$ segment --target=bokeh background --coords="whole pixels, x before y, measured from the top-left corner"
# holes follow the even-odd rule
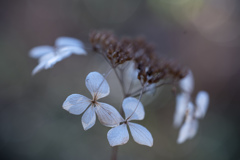
[[[102,160],[109,159],[111,152],[106,136],[108,128],[102,126],[98,123],[88,131],[84,131],[81,125],[81,116],[73,116],[61,108],[62,104],[66,97],[73,93],[80,93],[90,97],[84,83],[86,75],[91,71],[105,72],[110,68],[99,55],[89,52],[89,56],[78,56],[74,55],[57,64],[51,69],[39,73],[31,77],[31,71],[37,64],[36,60],[29,58],[28,53],[32,47],[45,44],[53,45],[55,39],[60,36],[69,36],[81,39],[89,49],[88,36],[89,31],[93,29],[111,29],[120,37],[125,35],[134,37],[141,35],[154,44],[159,55],[174,59],[191,68],[195,77],[195,88],[194,97],[199,90],[205,90],[209,92],[211,98],[208,112],[206,116],[200,123],[200,128],[195,138],[180,145],[176,143],[178,132],[172,125],[175,102],[175,98],[170,88],[164,88],[156,93],[154,97],[149,101],[144,102],[146,113],[144,121],[139,122],[150,130],[154,138],[154,146],[150,148],[136,144],[131,137],[126,145],[119,147],[118,160],[144,159],[185,160],[235,160],[240,159],[240,129],[239,124],[240,116],[239,112],[240,96],[240,53],[240,1],[236,0],[45,0],[34,0],[8,1],[0,0],[0,153],[0,159],[15,160],[43,160],[76,160],[85,159]],[[111,74],[109,81],[111,88],[111,94],[106,98],[102,100],[118,107],[121,105],[122,98],[116,78]]]

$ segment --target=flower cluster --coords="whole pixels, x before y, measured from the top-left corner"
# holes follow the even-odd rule
[[[191,71],[189,71],[187,76],[183,79],[181,80],[179,84],[182,91],[181,93],[177,95],[176,104],[176,109],[174,117],[174,126],[177,127],[181,127],[178,138],[177,143],[182,143],[189,139],[193,138],[196,134],[198,129],[198,119],[204,118],[205,115],[208,107],[209,101],[209,96],[207,92],[205,91],[201,91],[197,94],[195,102],[195,106],[191,100],[191,95],[193,91],[194,85],[194,80],[193,75]],[[181,125],[184,118],[185,118],[185,120],[182,126]]]
[[[97,100],[106,96],[110,93],[110,89],[108,83],[100,73],[96,72],[92,72],[87,75],[85,82],[87,87],[91,94],[93,98],[91,99],[79,94],[73,94],[67,97],[67,98],[63,104],[63,108],[73,114],[78,115],[85,111],[82,117],[82,123],[84,130],[90,129],[95,123],[96,119],[96,113],[101,124],[108,127],[114,127],[109,131],[107,135],[110,145],[113,146],[125,144],[129,140],[129,135],[127,129],[127,125],[129,125],[130,130],[135,141],[140,144],[149,146],[153,146],[153,139],[151,133],[144,127],[138,124],[130,122],[132,120],[142,120],[145,115],[144,108],[142,104],[138,99],[131,97],[125,98],[122,105],[124,113],[126,118],[124,120],[119,112],[112,106],[108,104],[99,102]]]
[[[142,145],[153,146],[153,139],[151,134],[146,128],[139,124],[130,121],[134,120],[143,120],[145,116],[144,108],[141,100],[141,96],[166,84],[170,84],[175,88],[177,83],[182,91],[177,95],[176,102],[176,109],[174,117],[174,126],[181,127],[177,142],[182,143],[186,140],[195,136],[198,128],[198,120],[204,117],[208,108],[209,98],[208,93],[204,91],[200,91],[197,95],[195,105],[191,100],[194,84],[193,75],[191,71],[181,66],[174,61],[163,58],[159,58],[154,50],[153,46],[141,38],[137,38],[133,39],[127,38],[118,39],[111,31],[92,31],[89,37],[93,51],[102,55],[111,67],[110,71],[103,75],[97,72],[90,72],[85,79],[85,83],[87,88],[93,97],[90,99],[80,94],[72,94],[67,97],[63,104],[63,109],[75,115],[79,115],[83,113],[82,118],[82,126],[86,131],[95,125],[97,117],[101,124],[107,127],[111,127],[107,134],[107,138],[111,146],[115,146],[122,145],[128,142],[129,138],[128,126],[134,141]],[[43,69],[48,69],[58,62],[72,54],[83,55],[87,54],[81,41],[74,38],[66,37],[60,37],[55,42],[55,47],[47,46],[41,46],[33,48],[30,52],[31,58],[39,58],[39,64],[33,69],[32,75]],[[110,87],[106,79],[113,70],[122,88],[124,98],[121,107],[120,112],[113,106],[107,103],[99,102],[99,99],[106,97],[110,94]]]

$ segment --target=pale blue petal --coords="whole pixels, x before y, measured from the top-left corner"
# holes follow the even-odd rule
[[[187,107],[190,99],[190,95],[186,93],[182,93],[178,95],[177,94],[176,103],[176,107],[174,117],[174,125],[175,127],[179,127],[182,123],[183,120],[186,113]]]
[[[109,143],[113,148],[113,146],[122,145],[127,143],[129,139],[129,134],[127,129],[127,125],[125,124],[121,124],[123,125],[120,125],[116,127],[109,130],[107,134],[107,138],[109,142]]]
[[[84,130],[88,130],[89,129],[95,124],[96,120],[95,108],[92,106],[90,106],[85,112],[82,117],[82,123]]]
[[[181,144],[182,143],[186,141],[189,137],[189,132],[191,125],[191,123],[189,122],[185,123],[184,123],[180,129],[177,141],[177,143]]]
[[[31,49],[29,53],[29,56],[33,58],[40,58],[42,56],[54,51],[54,48],[51,46],[43,45],[45,46],[38,46]]]
[[[127,119],[127,117],[129,121],[132,120],[140,120],[144,119],[145,114],[143,105],[142,104],[138,99],[132,97],[128,97],[123,100],[123,105],[122,103],[123,110],[125,114],[125,118]]]
[[[205,115],[208,108],[209,102],[209,95],[208,93],[204,91],[201,91],[197,94],[196,99],[196,104],[197,110],[196,108],[195,116],[198,118],[203,118]]]
[[[83,43],[79,40],[75,38],[67,37],[60,37],[56,39],[55,44],[56,47],[69,46],[74,46],[83,47]]]
[[[181,128],[179,134],[177,142],[180,144],[184,142],[188,139],[192,139],[196,134],[198,129],[198,121],[195,119],[190,119],[189,117],[189,119],[185,121],[185,122]]]
[[[151,147],[153,146],[153,138],[151,134],[146,128],[141,125],[134,123],[128,122],[129,127],[134,140],[136,142],[142,145],[145,145]]]
[[[198,129],[199,124],[198,126],[198,120],[194,119],[191,121],[191,126],[189,130],[189,134],[188,132],[189,136],[188,134],[188,139],[192,139],[196,134]]]
[[[91,103],[91,100],[84,96],[79,94],[73,94],[69,96],[68,96],[66,100],[65,100],[63,104],[63,108],[73,114],[78,115],[79,115],[84,112]]]
[[[41,63],[40,63],[33,69],[32,74],[33,75],[34,75],[43,69],[44,69],[45,65],[45,63],[43,62]]]
[[[96,98],[94,99],[99,99],[107,96],[107,94],[108,96],[110,92],[110,88],[108,84],[108,83],[100,73],[96,72],[90,72],[87,76],[85,82],[86,86],[92,95],[92,96]]]
[[[124,121],[124,120],[117,110],[112,106],[108,104],[104,103],[102,103],[98,102],[96,105],[95,111],[96,111],[98,118],[101,124],[102,124],[108,127],[114,127],[119,125],[120,123],[120,122]]]
[[[45,69],[48,69],[53,67],[57,62],[61,61],[61,60],[59,56],[55,56],[53,57],[46,62]]]
[[[85,50],[83,48],[75,46],[64,46],[66,47],[62,47],[58,48],[57,52],[60,54],[64,55],[69,55],[70,57],[70,55],[74,53],[74,54],[81,55],[86,55],[87,54]],[[67,57],[69,56],[67,56],[65,56]]]

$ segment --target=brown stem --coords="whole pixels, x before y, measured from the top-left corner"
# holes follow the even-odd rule
[[[116,146],[112,147],[112,149],[111,160],[117,160],[117,158],[118,146]]]

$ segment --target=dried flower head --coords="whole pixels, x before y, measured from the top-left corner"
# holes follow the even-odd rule
[[[163,58],[158,58],[157,54],[156,54],[152,45],[148,43],[142,38],[131,39],[129,38],[123,38],[119,40],[116,37],[112,32],[108,31],[94,31],[90,33],[90,41],[93,47],[93,50],[103,55],[112,67],[116,68],[119,65],[131,60],[135,63],[135,67],[138,71],[138,78],[142,84],[148,83],[149,84],[156,83],[163,79],[172,78],[170,79],[178,80],[183,78],[187,75],[187,70],[175,62],[167,60]]]

